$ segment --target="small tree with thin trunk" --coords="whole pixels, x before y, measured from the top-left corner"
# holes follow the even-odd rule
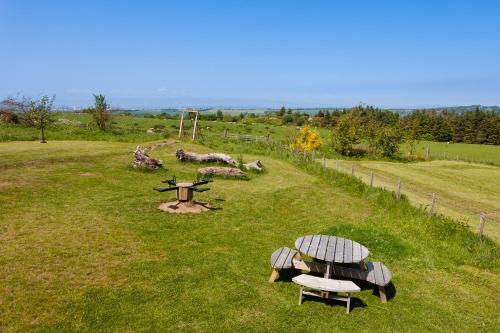
[[[110,127],[111,119],[111,112],[109,111],[105,96],[100,94],[96,95],[94,93],[95,102],[95,106],[89,109],[89,111],[92,116],[93,121],[96,126],[101,130],[105,130]]]
[[[41,143],[46,143],[45,134],[45,129],[50,121],[50,112],[52,108],[55,99],[55,95],[51,98],[45,95],[41,99],[37,100],[32,100],[30,103],[29,112],[30,118],[33,122],[41,131]]]

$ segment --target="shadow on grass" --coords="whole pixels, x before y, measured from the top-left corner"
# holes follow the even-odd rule
[[[293,278],[303,273],[299,270],[291,269],[286,270],[281,270],[278,277],[274,283],[278,283],[282,282],[287,283],[291,283]],[[362,291],[371,290],[373,295],[379,298],[379,287],[366,281],[358,280],[352,280]],[[396,289],[393,283],[391,281],[385,288],[387,301],[389,301],[396,297]],[[309,272],[308,275],[323,277],[323,274],[319,273]],[[355,298],[351,298],[351,303],[353,307],[356,306]],[[359,300],[363,304],[357,306],[367,306],[363,301]],[[339,303],[338,301],[330,300],[324,300],[330,302],[335,302]],[[349,280],[344,278],[338,278],[344,280]]]
[[[346,302],[337,300],[322,298],[312,296],[304,295],[303,302],[302,301],[303,304],[310,301],[315,302],[321,302],[327,305],[333,306],[337,306],[337,305],[341,306],[345,308],[346,306]],[[367,307],[367,305],[364,301],[359,298],[351,296],[350,312],[351,312],[356,308],[362,308]]]

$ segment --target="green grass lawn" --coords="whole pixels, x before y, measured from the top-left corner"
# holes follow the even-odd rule
[[[64,331],[102,332],[147,331],[288,331],[292,332],[319,331],[461,331],[465,332],[494,331],[498,328],[499,272],[498,247],[488,239],[482,242],[458,223],[439,217],[431,219],[405,201],[399,202],[383,191],[372,189],[333,171],[324,171],[313,164],[292,163],[285,159],[250,154],[252,145],[225,147],[236,154],[239,148],[245,160],[261,159],[267,170],[263,175],[250,174],[250,181],[218,179],[210,185],[212,190],[195,196],[213,204],[218,210],[198,215],[169,215],[156,209],[159,203],[172,197],[172,193],[157,193],[151,188],[174,173],[180,181],[194,179],[199,165],[178,163],[173,154],[178,147],[201,152],[210,151],[209,147],[181,143],[162,147],[151,154],[163,160],[168,171],[140,172],[130,167],[134,143],[73,141],[50,141],[47,145],[34,142],[0,142],[0,332],[31,331],[43,332]],[[370,259],[383,261],[393,272],[394,291],[388,303],[384,305],[367,285],[355,296],[352,312],[346,316],[344,305],[313,300],[297,305],[298,289],[287,274],[273,285],[267,282],[270,272],[269,256],[282,245],[293,246],[295,238],[314,233],[334,234],[358,241],[370,250]]]
[[[471,226],[472,232],[477,232],[479,223],[479,216],[481,212],[487,213],[487,221],[484,232],[500,243],[500,167],[489,165],[450,161],[436,161],[413,163],[402,163],[382,161],[339,161],[339,170],[350,175],[351,166],[355,165],[355,176],[362,179],[365,183],[369,184],[372,171],[374,175],[374,186],[386,188],[390,191],[395,191],[399,179],[402,183],[401,193],[407,196],[415,205],[423,207],[428,210],[432,199],[432,193],[436,193],[436,202],[435,211],[442,214],[464,221]],[[327,160],[327,167],[336,168],[336,160]]]

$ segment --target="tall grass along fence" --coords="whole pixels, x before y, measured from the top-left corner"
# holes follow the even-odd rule
[[[368,181],[364,180],[362,177],[358,177],[358,174],[354,165],[351,165],[350,168],[341,168],[340,160],[336,159],[335,162],[335,170],[342,173],[347,174],[354,178],[358,179],[366,183],[371,187],[376,187],[375,181],[378,176],[371,170],[368,176]],[[429,194],[429,204],[422,207],[428,212],[429,218],[436,214],[438,198],[437,194],[433,192]],[[478,236],[481,240],[483,238],[484,228],[487,219],[487,215],[485,212],[481,212],[478,217],[479,223],[478,232]],[[400,200],[402,196],[402,190],[403,184],[401,180],[402,179],[398,179],[394,184],[394,190],[393,192],[396,198],[396,199]],[[326,159],[327,158],[323,157],[322,164],[324,169],[326,166]],[[385,186],[378,186],[385,190],[389,189]],[[387,179],[385,182],[387,183]]]

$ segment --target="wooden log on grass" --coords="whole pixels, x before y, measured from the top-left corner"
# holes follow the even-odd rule
[[[242,178],[246,178],[246,174],[244,172],[237,168],[219,167],[206,167],[198,169],[198,173],[204,176],[218,176],[229,177]]]
[[[219,153],[200,154],[191,152],[186,152],[182,149],[176,150],[176,155],[177,159],[184,162],[189,161],[193,161],[202,163],[206,163],[215,162],[227,164],[236,167],[237,167],[239,163],[230,156],[225,154]]]
[[[255,161],[243,164],[242,166],[247,170],[255,170],[259,172],[263,171],[263,165],[261,161],[259,160],[257,160]]]
[[[134,152],[134,156],[133,167],[136,168],[140,168],[152,170],[160,169],[164,163],[160,160],[159,160],[152,158],[146,153],[145,149],[143,149],[139,146],[137,146]]]

